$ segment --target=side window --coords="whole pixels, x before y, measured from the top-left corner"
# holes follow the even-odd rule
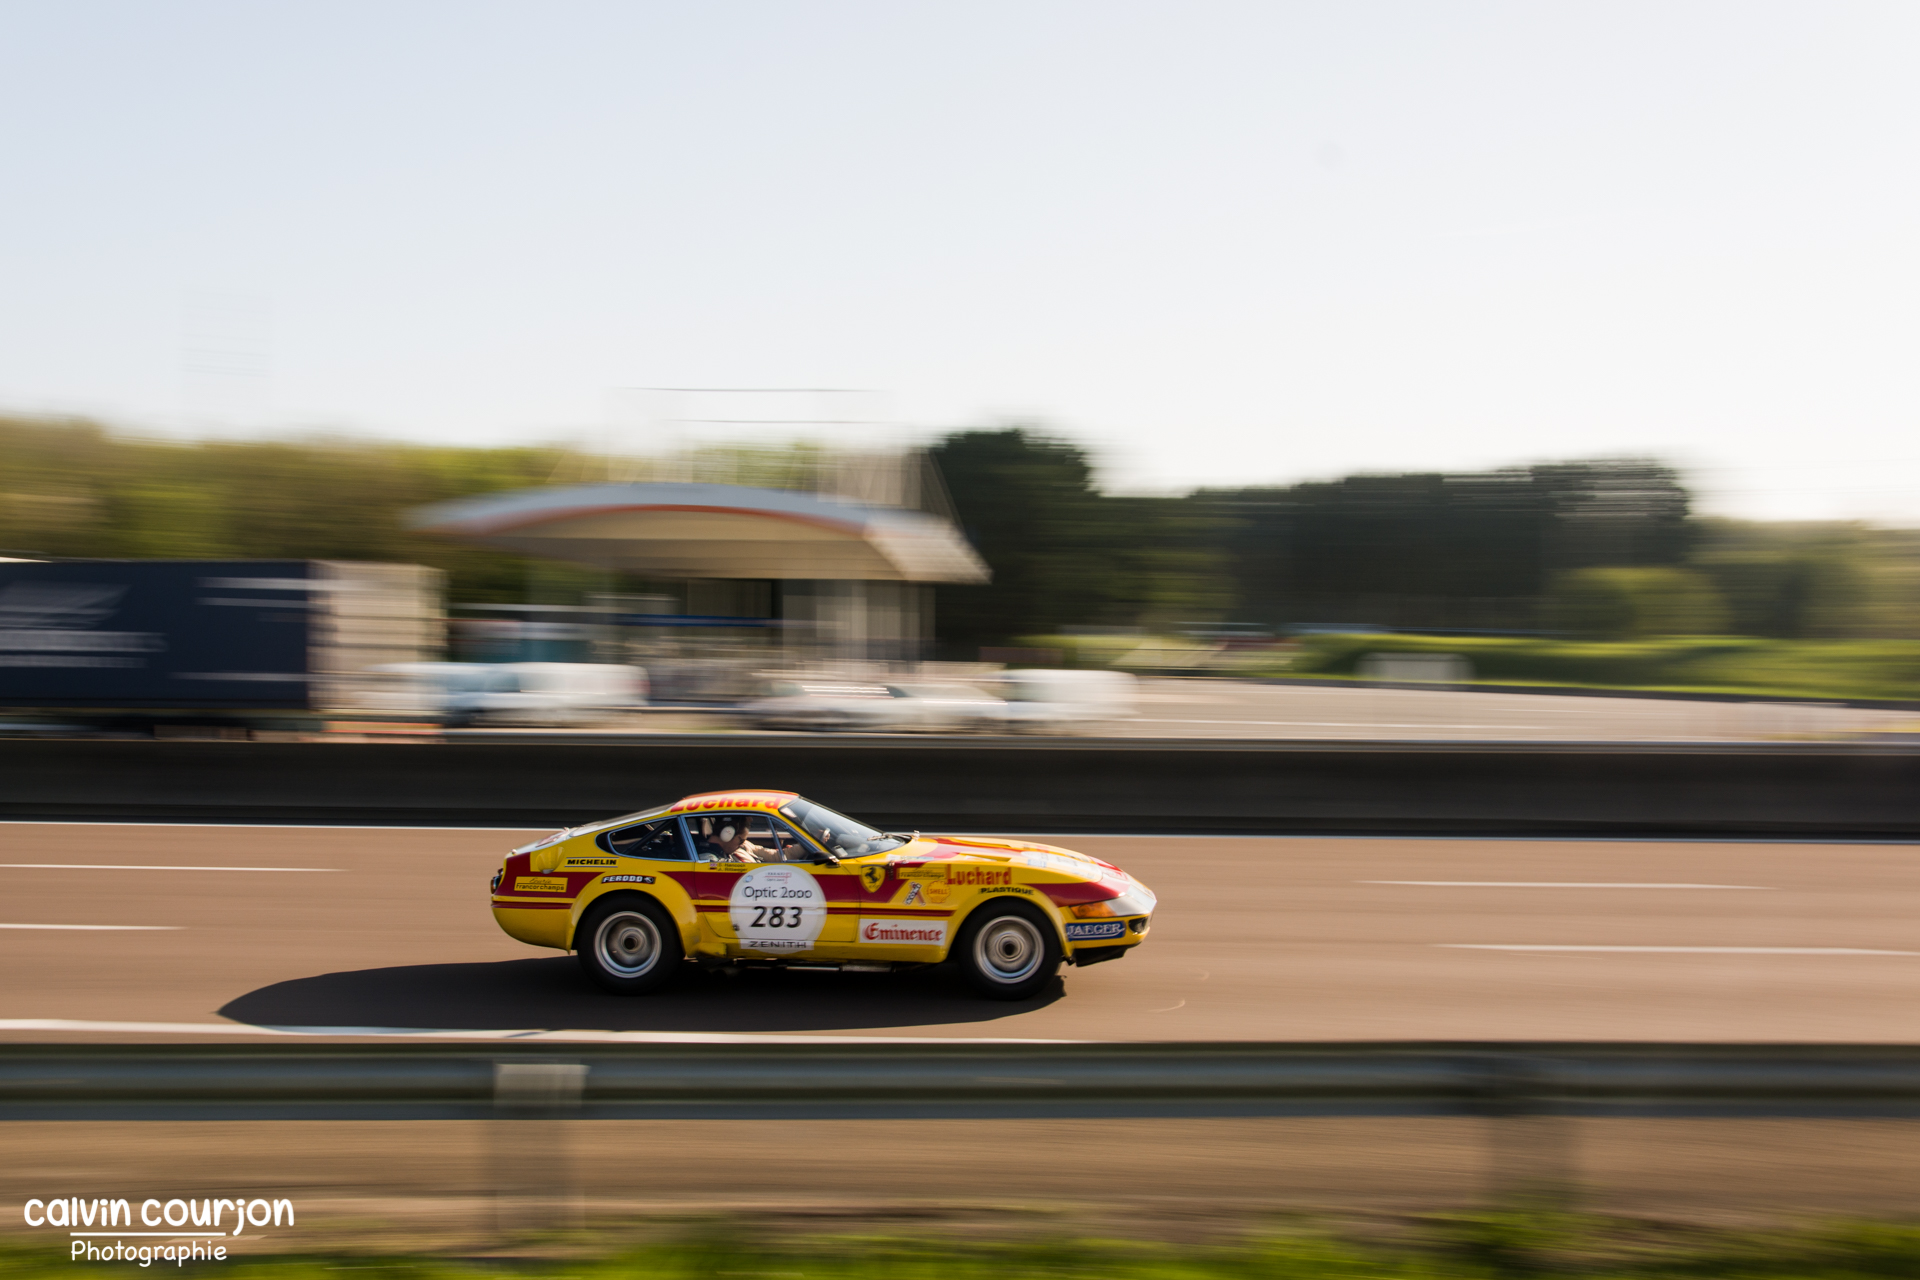
[[[688,831],[692,840],[693,854],[695,861],[747,861],[737,855],[746,839],[746,816],[738,814],[703,814],[686,818]]]
[[[765,850],[761,857],[761,861],[796,862],[809,862],[817,860],[819,855],[796,834],[786,823],[763,814],[754,815],[750,828],[750,839]]]
[[[818,855],[783,822],[764,813],[702,815],[688,819],[696,860],[767,863],[814,861]]]
[[[662,860],[687,860],[688,854],[680,835],[678,822],[672,818],[602,832],[597,842],[608,851],[622,856]]]

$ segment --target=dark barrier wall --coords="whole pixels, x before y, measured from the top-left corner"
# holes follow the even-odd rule
[[[1068,743],[698,735],[606,745],[499,743],[246,743],[106,740],[0,741],[0,814],[9,818],[291,821],[556,827],[617,814],[702,791],[751,787],[793,789],[890,828],[1064,832],[1418,832],[1920,838],[1920,750],[1907,746],[1812,744],[1740,746],[1449,745],[1105,741]]]

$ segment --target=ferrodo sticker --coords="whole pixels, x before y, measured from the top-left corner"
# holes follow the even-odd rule
[[[221,1243],[254,1228],[296,1225],[295,1207],[291,1199],[241,1198],[145,1199],[136,1208],[131,1198],[71,1198],[27,1199],[22,1213],[28,1228],[65,1230],[71,1261],[125,1261],[147,1267],[158,1261],[183,1266],[188,1261],[223,1261],[228,1259],[228,1245]]]
[[[651,875],[635,874],[616,874],[614,875],[605,875],[600,878],[600,883],[626,883],[655,884],[655,877]]]
[[[825,896],[812,874],[799,865],[757,865],[734,881],[729,901],[729,918],[743,948],[765,952],[783,953],[809,950],[821,932],[827,914]]]

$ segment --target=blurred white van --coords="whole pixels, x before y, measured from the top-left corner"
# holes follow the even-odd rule
[[[1056,731],[1092,728],[1136,715],[1137,681],[1131,674],[1112,670],[1016,669],[1000,672],[993,689],[1005,702],[999,714],[1007,731]]]
[[[410,686],[410,697],[422,712],[437,715],[449,728],[480,724],[573,725],[645,706],[649,697],[645,670],[622,664],[553,663],[530,662],[502,664],[464,663],[393,664],[377,670],[401,678]]]

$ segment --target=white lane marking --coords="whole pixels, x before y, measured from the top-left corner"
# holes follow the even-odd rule
[[[341,870],[333,868],[224,866],[183,866],[139,864],[16,864],[0,863],[0,869],[76,869],[132,871],[253,872],[335,872]]]
[[[1506,730],[1525,729],[1533,727],[1522,724],[1479,724],[1432,722],[1410,723],[1396,723],[1365,721],[1243,720],[1164,718],[1137,718],[1128,723],[1226,725],[1256,727],[1323,727],[1346,728],[1413,729],[1439,729]]]
[[[1710,954],[1920,956],[1920,951],[1833,947],[1694,946],[1556,944],[1430,944],[1440,948],[1522,952],[1580,952],[1635,953]]]
[[[1757,886],[1699,883],[1653,882],[1548,882],[1526,881],[1457,881],[1435,880],[1360,880],[1355,883],[1386,885],[1443,887],[1519,887],[1542,888],[1629,889],[1663,889],[1772,890],[1771,886]]]
[[[0,1032],[79,1032],[120,1034],[356,1037],[671,1044],[756,1044],[779,1043],[822,1044],[936,1044],[969,1043],[1006,1044],[1059,1044],[1088,1043],[1080,1040],[967,1037],[815,1036],[762,1033],[718,1033],[533,1029],[497,1029],[473,1030],[339,1026],[274,1026],[228,1023],[130,1022],[55,1019],[0,1019]]]
[[[0,930],[68,930],[91,931],[127,931],[131,930],[154,931],[182,930],[183,926],[83,924],[19,923],[0,923]]]

